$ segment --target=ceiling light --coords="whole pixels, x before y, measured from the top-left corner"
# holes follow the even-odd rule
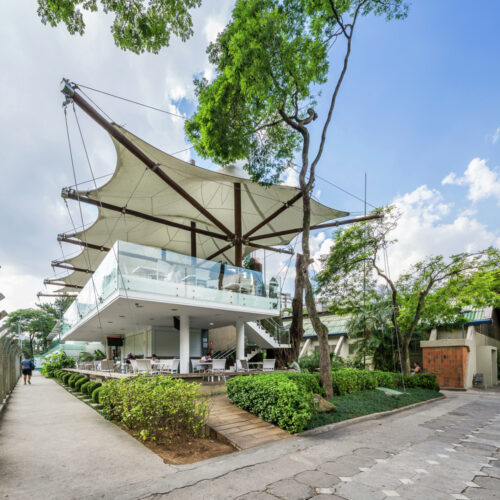
[[[210,321],[209,326],[213,326],[214,324],[215,323],[211,322]]]

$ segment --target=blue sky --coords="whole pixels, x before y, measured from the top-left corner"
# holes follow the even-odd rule
[[[368,173],[368,200],[375,205],[396,202],[404,212],[396,237],[401,241],[392,254],[393,269],[402,269],[429,253],[451,253],[500,243],[500,224],[497,216],[500,199],[500,180],[496,172],[500,162],[500,139],[495,143],[493,138],[500,125],[500,35],[496,24],[500,16],[500,1],[483,0],[478,10],[463,0],[414,0],[407,20],[390,22],[372,17],[362,19],[354,38],[352,57],[318,173],[321,177],[362,196],[364,173]],[[73,184],[58,87],[61,76],[176,112],[188,112],[194,105],[193,74],[213,75],[204,48],[224,26],[230,14],[231,0],[207,1],[194,15],[196,36],[185,44],[177,41],[157,56],[128,54],[114,47],[106,17],[89,17],[86,36],[71,37],[62,26],[55,30],[40,24],[33,2],[7,2],[0,22],[2,118],[0,122],[0,160],[2,172],[0,187],[0,290],[8,297],[1,305],[8,310],[32,305],[45,277],[51,276],[50,260],[61,257],[61,249],[56,240],[57,233],[71,229],[70,219],[60,196],[61,187]],[[187,147],[180,120],[97,95],[96,101],[119,122],[155,145],[171,153]],[[115,154],[107,136],[89,120],[81,118],[96,175],[113,172]],[[354,212],[362,211],[362,203],[318,180],[319,200],[329,205]],[[313,238],[313,250],[317,257],[329,249],[331,233],[319,233]],[[80,149],[76,151],[78,182],[91,178]],[[323,122],[327,89],[318,107],[320,116],[315,129]],[[281,256],[269,258],[269,268],[283,265]],[[85,224],[93,222],[92,210],[84,211]],[[441,183],[452,171],[456,174],[445,185]],[[78,219],[75,205],[70,207],[74,218]],[[75,252],[75,248],[63,248],[65,253]],[[179,155],[188,160],[190,151]]]

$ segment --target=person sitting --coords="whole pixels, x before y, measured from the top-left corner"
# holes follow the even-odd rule
[[[414,362],[413,367],[411,371],[411,374],[417,374],[422,373],[422,369],[418,362]]]
[[[207,355],[202,356],[201,361],[202,363],[207,362],[211,362],[212,360],[211,356],[209,354],[205,354]]]
[[[155,355],[157,354],[152,354],[151,361],[153,362],[157,362],[158,360],[157,356]]]
[[[130,364],[130,360],[132,359],[134,360],[137,358],[131,353],[130,352],[127,356],[126,361],[127,364]]]

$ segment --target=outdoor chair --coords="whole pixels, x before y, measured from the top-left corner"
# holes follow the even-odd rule
[[[136,360],[137,366],[137,370],[140,374],[141,373],[151,372],[152,370],[151,360],[149,359],[139,359],[141,360]]]
[[[138,369],[137,360],[133,359],[130,359],[131,372],[133,373],[137,373]]]
[[[179,366],[180,360],[178,359],[171,359],[169,360],[165,360],[165,363],[162,362],[161,366],[160,364],[160,373],[164,373],[171,374],[177,373]]]
[[[192,371],[194,373],[200,372],[201,370],[201,365],[199,364],[201,360],[199,359],[191,359]]]
[[[273,371],[275,370],[275,366],[276,360],[274,359],[264,359],[263,362],[263,371]]]
[[[216,374],[218,374],[218,380],[220,380],[222,375],[223,380],[224,379],[225,379],[224,375],[226,363],[226,359],[222,359],[213,359],[212,364],[213,365],[209,368],[210,378],[211,381],[214,381],[215,375]]]
[[[115,365],[114,366],[114,361],[110,360],[102,360],[101,363],[101,370],[104,371],[114,371]]]

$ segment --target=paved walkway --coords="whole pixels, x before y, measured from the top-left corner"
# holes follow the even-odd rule
[[[234,445],[237,449],[242,450],[271,442],[288,438],[292,435],[278,427],[268,423],[249,413],[234,406],[229,400],[226,395],[218,395],[210,399],[214,405],[210,413],[209,426]]]
[[[36,377],[32,386],[18,385],[0,424],[0,498],[22,499],[32,497],[56,499],[86,498],[123,499],[237,499],[241,500],[308,499],[362,499],[405,498],[415,500],[500,499],[500,393],[448,393],[447,399],[381,419],[357,424],[315,436],[294,437],[195,464],[176,466],[165,465],[152,453],[52,381]]]

